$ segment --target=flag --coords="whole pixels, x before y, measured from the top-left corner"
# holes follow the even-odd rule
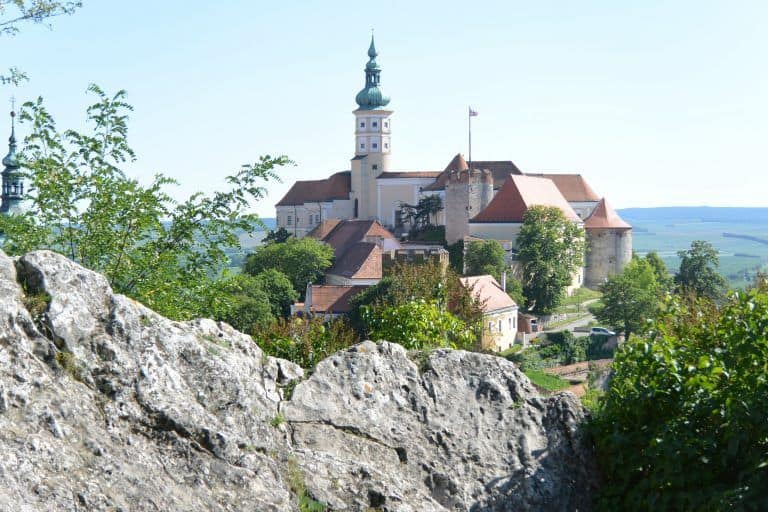
[[[469,117],[474,117],[478,116],[478,112],[472,109],[472,107],[469,107]]]

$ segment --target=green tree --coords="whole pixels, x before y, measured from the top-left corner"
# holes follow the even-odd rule
[[[264,180],[277,179],[275,169],[290,162],[284,157],[264,157],[227,178],[230,190],[206,195],[199,193],[180,203],[174,202],[164,189],[175,182],[159,173],[147,187],[127,177],[120,167],[135,158],[127,140],[127,115],[133,108],[125,102],[125,93],[121,91],[111,97],[93,84],[88,90],[99,100],[87,110],[87,119],[93,128],[90,132],[57,131],[53,118],[45,108],[41,99],[24,104],[19,119],[32,125],[20,162],[29,185],[26,198],[27,209],[21,214],[0,216],[0,229],[5,235],[3,249],[12,255],[39,249],[49,249],[62,253],[83,266],[104,274],[114,289],[140,301],[164,315],[178,320],[203,315],[206,306],[217,299],[210,296],[218,288],[210,285],[227,261],[226,250],[240,247],[237,231],[251,232],[260,222],[256,215],[245,214],[251,202],[265,197]]]
[[[653,269],[656,276],[656,280],[659,286],[660,291],[664,293],[673,291],[674,279],[670,273],[664,262],[657,252],[653,251],[648,253],[647,253],[644,259],[650,264]]]
[[[286,316],[290,315],[290,306],[299,299],[299,294],[294,288],[289,279],[284,273],[273,268],[267,269],[252,277],[257,286],[265,292],[272,310],[272,313],[275,317]]]
[[[708,242],[700,240],[694,240],[688,250],[677,252],[681,260],[679,270],[674,279],[675,283],[683,293],[690,293],[713,300],[719,300],[724,294],[726,287],[726,281],[716,270],[719,265],[719,258],[717,250]]]
[[[227,276],[210,284],[215,291],[208,295],[209,299],[206,310],[206,315],[218,320],[225,321],[242,332],[250,333],[257,329],[270,325],[275,319],[273,308],[270,295],[263,289],[262,284],[257,278],[244,274],[239,274],[232,276]]]
[[[274,230],[270,230],[264,238],[262,243],[283,243],[287,241],[292,235],[283,227],[278,228],[280,229]]]
[[[610,387],[594,417],[592,425],[600,465],[604,475],[599,508],[603,510],[645,511],[652,505],[653,510],[764,510],[768,499],[768,391],[768,294],[759,290],[730,295],[720,309],[709,301],[676,298],[665,306],[665,313],[655,324],[652,337],[629,340],[616,354]]]
[[[465,275],[471,276],[488,274],[499,280],[507,267],[505,260],[505,251],[501,244],[496,240],[486,240],[482,241],[471,242],[466,248],[464,257]]]
[[[373,309],[365,306],[362,313],[370,338],[376,340],[385,340],[403,345],[407,350],[418,350],[439,347],[446,347],[462,349],[470,349],[476,346],[477,338],[476,332],[457,317],[441,308],[434,301],[414,300],[404,304]]]
[[[300,239],[290,238],[283,243],[271,243],[257,247],[255,251],[247,256],[244,268],[244,272],[252,275],[256,275],[268,269],[275,269],[286,275],[295,289],[303,296],[308,283],[318,283],[323,276],[325,271],[331,266],[334,255],[333,249],[329,245],[314,239],[305,237]]]
[[[526,211],[523,224],[517,238],[518,258],[522,266],[523,290],[529,310],[541,314],[551,312],[562,302],[566,288],[572,283],[572,276],[583,263],[585,247],[584,230],[566,218],[560,208],[543,206],[533,206]]]
[[[413,230],[417,231],[422,230],[431,225],[437,214],[444,209],[441,198],[437,195],[428,195],[420,198],[416,205],[412,205],[404,203],[401,206],[404,218],[411,224]]]
[[[79,1],[68,1],[64,2],[48,0],[0,0],[0,35],[16,35],[19,31],[19,25],[27,22],[36,23],[43,23],[53,17],[71,14],[83,4]],[[27,78],[25,74],[13,66],[9,71],[9,75],[0,77],[0,82],[17,85]]]
[[[601,286],[603,307],[595,311],[596,317],[602,322],[622,331],[627,339],[634,333],[642,333],[647,329],[649,320],[653,319],[659,310],[660,304],[659,287],[654,267],[645,259],[633,258],[627,265],[620,274],[609,277],[607,282]]]

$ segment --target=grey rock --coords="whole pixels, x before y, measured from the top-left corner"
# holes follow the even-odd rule
[[[111,290],[105,278],[51,252],[38,250],[14,261],[0,252],[0,464],[0,510],[84,510],[297,511],[299,490],[337,510],[437,511],[588,510],[596,482],[592,456],[578,428],[584,414],[572,394],[540,397],[526,378],[510,362],[491,356],[448,350],[434,351],[415,362],[396,344],[365,342],[326,359],[306,381],[303,370],[291,362],[266,356],[250,338],[227,325],[205,319],[176,323]],[[284,389],[295,386],[290,401]]]

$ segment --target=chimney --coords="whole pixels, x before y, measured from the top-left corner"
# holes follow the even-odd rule
[[[504,292],[506,292],[507,273],[506,270],[502,272],[501,277],[501,287]]]

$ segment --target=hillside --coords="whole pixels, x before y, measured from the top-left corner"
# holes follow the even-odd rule
[[[641,255],[651,251],[658,252],[672,272],[679,266],[677,251],[688,249],[692,240],[706,240],[719,250],[720,256],[720,271],[733,287],[743,287],[751,280],[758,269],[768,269],[768,244],[761,242],[768,238],[768,208],[708,207],[662,207],[658,208],[633,208],[617,210],[619,214],[633,226],[633,240],[634,250]]]

